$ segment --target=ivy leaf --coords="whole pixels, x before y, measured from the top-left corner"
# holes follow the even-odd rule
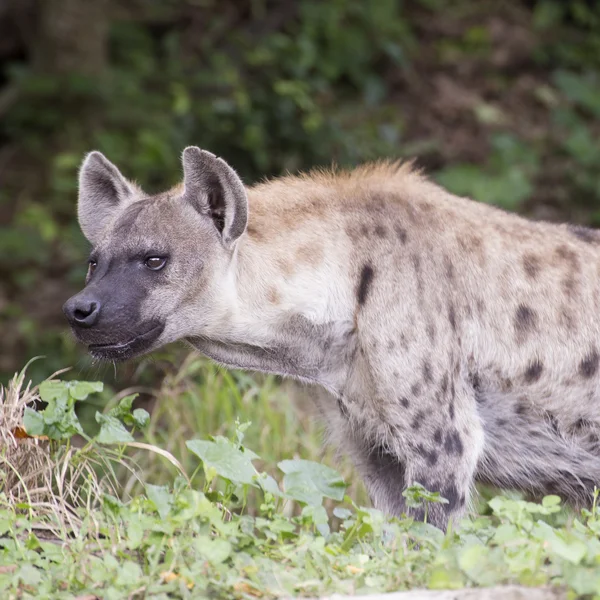
[[[134,438],[131,434],[117,418],[109,415],[104,415],[97,411],[95,416],[96,420],[101,426],[100,431],[96,439],[100,443],[104,444],[123,443],[133,442]]]
[[[74,435],[84,433],[74,410],[75,401],[69,399],[67,383],[58,381],[49,381],[40,385],[40,397],[47,403],[47,407],[41,411],[35,411],[27,407],[24,414],[23,424],[28,435],[41,436],[46,436],[51,439],[56,440],[68,439]]]
[[[137,398],[139,394],[133,394],[122,398],[117,406],[108,411],[107,415],[115,418],[127,425],[132,427],[136,425],[135,420],[131,412],[132,410],[133,401]]]
[[[44,435],[44,419],[41,413],[30,408],[26,407],[23,416],[23,425],[28,435],[33,436],[40,436]]]
[[[255,479],[258,473],[252,463],[253,459],[257,458],[256,454],[242,446],[237,445],[221,436],[217,436],[214,440],[191,440],[186,442],[186,446],[203,461],[205,469],[213,468],[216,474],[234,483],[256,485]]]
[[[587,547],[585,543],[566,532],[558,532],[546,523],[542,521],[538,521],[534,526],[533,533],[537,538],[547,543],[548,550],[553,553],[574,564],[580,564],[587,552]]]
[[[307,460],[285,460],[278,463],[278,467],[285,473],[283,483],[286,494],[297,500],[310,504],[321,504],[324,496],[339,501],[343,500],[346,484],[337,471],[319,463]]]
[[[86,400],[89,395],[93,393],[102,392],[103,388],[103,382],[98,382],[72,381],[68,383],[68,391],[70,396],[74,399],[80,401]]]
[[[133,411],[132,415],[133,421],[135,426],[141,429],[147,426],[150,420],[150,416],[148,412],[144,409],[138,408]]]
[[[159,486],[151,484],[146,484],[145,487],[148,498],[153,504],[162,519],[164,519],[169,515],[173,502],[173,498],[167,486]]]
[[[232,546],[227,540],[218,538],[211,538],[207,536],[200,536],[194,541],[194,545],[200,555],[213,564],[219,564],[225,561],[232,554]]]

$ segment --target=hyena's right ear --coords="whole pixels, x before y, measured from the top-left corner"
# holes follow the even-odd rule
[[[85,236],[92,244],[96,243],[102,231],[118,211],[134,198],[135,188],[103,154],[94,150],[85,157],[80,170],[79,181],[78,217],[81,229]]]
[[[242,181],[233,169],[222,159],[209,152],[194,146],[189,146],[183,152],[182,159],[184,174],[184,185],[183,198],[202,214],[212,219],[215,226],[225,247],[231,249],[247,227],[248,217],[248,204],[246,192]]]

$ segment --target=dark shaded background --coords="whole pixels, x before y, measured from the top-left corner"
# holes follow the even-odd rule
[[[600,2],[579,0],[414,0],[169,0],[0,0],[0,382],[35,355],[46,355],[29,370],[35,380],[63,366],[74,365],[78,378],[97,375],[65,330],[60,306],[83,282],[87,250],[75,220],[77,168],[85,151],[99,149],[150,192],[173,184],[180,176],[180,153],[185,145],[195,144],[215,152],[233,164],[246,181],[334,161],[349,165],[380,156],[413,157],[450,190],[544,219],[572,221],[594,225],[600,224]],[[168,351],[149,362],[120,367],[119,380],[124,383],[158,371]]]

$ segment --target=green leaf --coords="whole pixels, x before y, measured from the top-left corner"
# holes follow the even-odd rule
[[[76,400],[81,401],[85,400],[92,393],[102,392],[103,388],[103,382],[98,382],[72,381],[68,383],[68,391],[70,396]]]
[[[345,520],[351,517],[352,516],[352,512],[348,509],[341,507],[335,507],[333,511],[334,516],[335,516],[340,519]]]
[[[425,488],[422,484],[415,482],[404,490],[402,494],[406,500],[408,508],[418,508],[422,506],[423,502],[440,503],[448,503],[447,499],[443,498],[439,492],[431,492]]]
[[[205,469],[212,468],[220,476],[234,483],[256,485],[255,480],[258,473],[252,463],[253,459],[257,458],[256,454],[243,447],[239,446],[219,435],[214,441],[198,440],[191,440],[186,442],[186,446],[203,461]]]
[[[28,435],[35,436],[39,436],[44,435],[44,419],[41,413],[34,410],[30,408],[26,407],[24,412],[23,419],[23,424],[26,431]]]
[[[256,478],[256,481],[264,491],[269,493],[277,497],[283,497],[284,495],[281,491],[275,479],[266,473],[262,473],[259,477]]]
[[[25,564],[20,567],[18,574],[18,578],[25,584],[29,586],[35,587],[40,583],[41,579],[41,573],[39,569],[30,564]]]
[[[310,504],[321,504],[324,495],[338,501],[343,500],[346,484],[338,472],[325,465],[307,460],[285,460],[278,463],[278,467],[285,473],[283,483],[286,494],[302,502]]]
[[[45,410],[35,412],[32,409],[26,408],[24,416],[24,425],[27,432],[31,435],[44,435],[52,439],[57,440],[68,439],[74,435],[83,433],[80,423],[74,411],[74,402],[69,402],[65,391],[59,386],[55,386],[51,389],[47,388],[44,394],[47,399],[48,404]]]
[[[567,532],[560,532],[554,529],[546,523],[542,521],[538,521],[533,530],[533,535],[538,538],[546,542],[549,551],[574,564],[580,564],[587,552],[587,546],[580,540],[573,537]]]
[[[208,561],[213,564],[219,564],[228,559],[232,552],[232,546],[228,541],[218,538],[211,538],[207,536],[199,536],[194,543],[196,550]]]
[[[462,574],[457,569],[448,569],[441,567],[433,569],[429,578],[428,587],[431,589],[443,590],[448,589],[459,589],[464,587],[464,580]]]
[[[123,419],[123,417],[131,416],[130,415],[134,399],[140,394],[131,394],[121,399],[118,405],[111,409],[107,414],[116,418]]]
[[[68,383],[60,380],[43,381],[39,387],[39,394],[41,399],[49,404],[57,402],[62,402],[66,405],[69,396],[68,387]]]
[[[119,568],[117,577],[115,583],[120,586],[129,588],[134,582],[138,582],[142,579],[143,575],[141,568],[138,564],[130,560],[125,560]]]
[[[153,504],[162,519],[164,519],[169,515],[173,502],[173,497],[167,486],[159,486],[151,484],[146,484],[145,487],[148,498]]]
[[[553,495],[548,495],[543,498],[542,502],[542,506],[546,507],[547,508],[558,506],[561,504],[561,499],[559,496]]]
[[[133,442],[134,438],[131,434],[117,418],[108,415],[104,415],[97,411],[95,416],[96,420],[101,426],[100,431],[96,439],[99,443],[108,444]]]
[[[148,412],[144,409],[138,408],[133,411],[132,415],[135,426],[141,429],[146,427],[150,420],[150,416]]]
[[[105,493],[102,498],[102,504],[104,511],[114,516],[118,516],[123,508],[124,508],[124,504],[117,498],[109,494]]]

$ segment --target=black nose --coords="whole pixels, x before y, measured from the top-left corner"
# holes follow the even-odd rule
[[[100,310],[101,306],[98,300],[87,297],[81,297],[77,295],[68,300],[63,307],[63,311],[71,325],[87,328],[92,327],[97,321],[100,314]]]

